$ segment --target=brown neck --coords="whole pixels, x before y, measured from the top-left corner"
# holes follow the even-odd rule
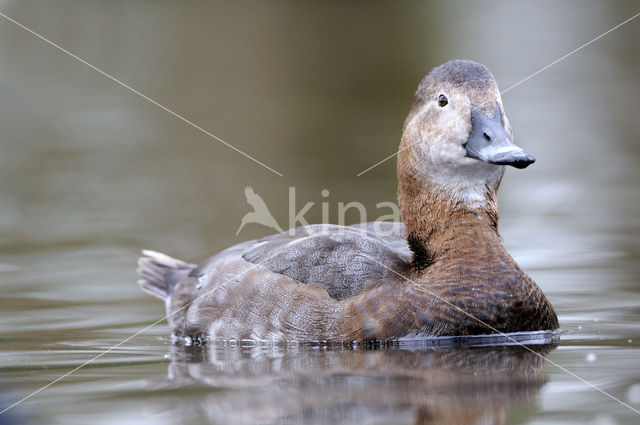
[[[491,247],[501,248],[501,240],[497,230],[498,214],[495,189],[487,188],[482,206],[471,207],[456,199],[434,184],[426,184],[410,175],[399,175],[398,200],[408,242],[414,254],[413,267],[421,269],[435,262],[449,258],[459,258],[471,253],[469,251]]]

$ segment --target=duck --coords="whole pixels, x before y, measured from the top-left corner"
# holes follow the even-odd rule
[[[139,284],[144,291],[164,301],[168,320],[174,341],[198,342],[240,340],[284,342],[321,342],[354,343],[372,341],[392,342],[412,339],[557,330],[559,322],[551,303],[533,279],[523,271],[505,249],[498,228],[497,192],[507,166],[524,169],[536,160],[515,143],[496,80],[486,66],[473,61],[457,59],[433,68],[420,82],[405,121],[397,156],[398,202],[402,222],[376,222],[347,226],[324,224],[308,225],[233,246],[196,265],[145,249],[138,262]]]

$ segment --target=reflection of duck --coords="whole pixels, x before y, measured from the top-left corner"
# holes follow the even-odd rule
[[[260,224],[278,231],[279,232],[284,232],[282,230],[270,212],[267,206],[262,198],[254,192],[253,188],[248,185],[245,189],[246,202],[253,207],[254,211],[248,213],[243,217],[240,225],[236,233],[236,237],[243,227],[248,223],[253,223]]]
[[[518,346],[432,348],[415,350],[394,349],[368,350],[333,347],[315,350],[305,346],[278,346],[232,347],[213,344],[202,348],[172,346],[169,376],[174,383],[196,381],[215,388],[216,392],[197,392],[190,396],[192,403],[175,405],[172,416],[188,418],[192,415],[205,415],[219,423],[370,423],[459,424],[506,424],[505,415],[510,408],[530,404],[545,382],[541,372],[545,357],[554,345],[529,346],[534,352]]]
[[[541,290],[504,249],[498,230],[497,191],[507,164],[522,169],[535,160],[512,142],[512,131],[503,107],[497,83],[485,66],[473,62],[456,60],[435,68],[421,81],[404,127],[398,158],[398,200],[404,223],[370,223],[355,227],[325,225],[309,226],[232,247],[197,266],[149,251],[139,262],[142,289],[165,300],[173,333],[181,336],[270,340],[329,340],[344,341],[378,339],[391,340],[407,336],[460,335],[554,329],[559,325],[555,313]]]

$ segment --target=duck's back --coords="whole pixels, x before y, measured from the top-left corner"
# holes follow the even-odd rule
[[[367,282],[387,278],[391,270],[402,270],[411,259],[411,253],[404,237],[404,228],[403,223],[373,222],[354,226],[316,225],[303,226],[286,232],[247,242],[234,246],[207,260],[198,266],[191,274],[202,281],[209,281],[219,260],[230,255],[240,256],[249,263],[258,264],[274,273],[284,275],[300,283],[314,285],[325,289],[332,298],[340,300],[357,294]]]

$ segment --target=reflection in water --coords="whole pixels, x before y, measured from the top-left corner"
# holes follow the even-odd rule
[[[172,413],[179,417],[192,416],[197,408],[212,421],[242,423],[355,423],[389,421],[395,423],[448,424],[506,423],[506,410],[515,405],[530,404],[545,382],[541,372],[545,357],[556,344],[532,345],[530,351],[520,346],[458,347],[358,349],[347,347],[306,346],[214,345],[201,347],[172,346],[169,379],[180,385],[194,381],[219,389],[193,401],[172,406]]]
[[[265,236],[271,230],[251,223],[234,236],[247,209],[244,188],[251,185],[264,199],[277,222],[284,225],[288,216],[288,187],[296,186],[297,209],[315,201],[305,218],[310,224],[322,221],[322,201],[330,202],[330,220],[335,223],[338,202],[361,201],[372,217],[378,203],[395,200],[397,185],[394,158],[358,178],[355,174],[394,152],[416,83],[433,66],[455,57],[473,59],[489,65],[503,89],[638,12],[638,1],[496,2],[367,2],[188,2],[110,1],[7,1],[2,2],[1,11],[285,174],[284,178],[273,174],[138,97],[5,20],[0,27],[0,367],[0,405],[7,406],[159,319],[161,307],[135,286],[135,261],[140,248],[156,246],[192,261],[243,240]],[[276,349],[211,347],[173,355],[172,376],[187,378],[189,385],[144,387],[148,381],[166,380],[165,354],[170,330],[159,326],[142,334],[0,417],[0,424],[21,422],[59,425],[178,424],[258,422],[394,423],[429,422],[505,422],[545,424],[584,424],[603,414],[601,423],[638,424],[637,414],[557,369],[545,367],[545,388],[536,358],[516,349],[423,347],[419,350],[347,351],[289,347]],[[525,173],[508,172],[501,189],[501,231],[509,251],[547,294],[560,315],[563,349],[551,352],[553,361],[638,409],[640,405],[640,283],[640,143],[640,17],[512,90],[503,96],[519,142],[536,156],[538,162]],[[526,405],[535,397],[540,404],[524,411],[512,407]],[[348,224],[360,221],[358,214],[348,215]],[[152,414],[165,408],[168,417]]]

